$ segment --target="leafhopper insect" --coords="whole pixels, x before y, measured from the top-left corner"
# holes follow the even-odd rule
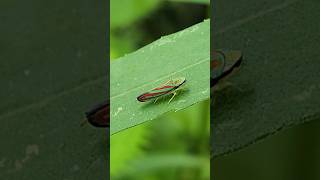
[[[182,85],[186,83],[186,78],[182,77],[179,78],[178,78],[170,80],[156,88],[153,89],[148,92],[144,93],[137,97],[137,100],[141,102],[144,102],[149,101],[155,99],[154,103],[155,102],[159,99],[158,98],[168,95],[173,94],[168,103],[170,103],[172,100],[176,95],[178,90],[181,89]]]
[[[89,111],[85,112],[86,116],[87,119],[80,125],[82,126],[88,122],[92,125],[96,127],[109,127],[110,125],[110,115],[109,117],[110,106],[109,101],[106,101],[102,103],[97,105]]]
[[[210,62],[210,83],[211,93],[224,89],[227,85],[231,85],[226,82],[222,83],[221,81],[232,75],[234,71],[240,67],[242,60],[242,55],[241,51],[229,51],[217,50],[212,52],[212,58]],[[214,95],[213,101],[215,101],[215,97]]]
[[[238,68],[240,67],[242,60],[242,55],[241,51],[227,51],[217,50],[212,52],[212,56],[213,58],[210,63],[210,70],[211,72],[210,77],[210,81],[211,87],[213,87],[217,85],[219,81],[228,77]]]

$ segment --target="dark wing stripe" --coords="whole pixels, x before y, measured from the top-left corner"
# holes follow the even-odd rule
[[[164,86],[162,87],[156,88],[153,90],[160,90],[164,89],[169,88],[171,89],[175,87],[176,86]]]
[[[138,101],[143,102],[148,100],[151,99],[155,98],[168,93],[169,92],[171,91],[165,91],[163,92],[151,93],[147,93],[140,95],[137,99]]]
[[[144,97],[148,98],[149,97],[157,97],[155,96],[160,95],[168,93],[170,91],[165,91],[161,92],[153,93],[148,93],[144,94]]]

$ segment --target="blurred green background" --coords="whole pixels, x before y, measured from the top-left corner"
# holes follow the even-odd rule
[[[200,22],[209,17],[209,0],[201,3],[197,3],[178,1],[150,0],[110,0],[110,55],[112,60],[134,51],[158,39],[162,36],[170,34],[186,28]],[[207,1],[208,3],[202,3]]]
[[[214,178],[220,180],[240,179],[253,180],[259,179],[260,180],[299,180],[297,179],[315,180],[320,179],[320,146],[319,142],[320,132],[319,133],[320,125],[320,121],[314,121],[281,132],[278,134],[268,138],[261,142],[255,144],[238,152],[232,153],[232,154],[216,158],[211,165],[212,173]]]
[[[156,179],[177,180],[210,179],[209,136],[209,119],[210,115],[209,106],[209,100],[195,105],[182,111],[170,113],[155,120],[124,131],[115,135],[111,136],[110,163],[111,179],[121,179],[158,180]],[[158,39],[163,36],[173,33],[191,26],[208,18],[210,13],[208,1],[189,2],[175,1],[145,0],[111,0],[110,29],[110,51],[111,61],[126,54],[134,51]]]

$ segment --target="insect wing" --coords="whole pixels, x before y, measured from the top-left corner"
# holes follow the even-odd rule
[[[182,77],[181,78],[173,79],[175,80],[170,80],[162,85],[162,86],[152,89],[151,91],[143,94],[137,97],[137,100],[141,102],[144,102],[149,100],[154,99],[167,94],[175,90],[185,83],[186,81],[186,79]]]
[[[212,55],[212,59],[210,63],[210,73],[211,79],[215,79],[219,77],[223,73],[225,65],[225,56],[223,52],[221,51],[214,51]]]
[[[159,87],[154,89],[149,92],[143,94],[137,97],[137,100],[141,102],[143,102],[159,97],[168,93],[173,90],[175,86],[165,85],[161,87]]]
[[[211,62],[211,68],[210,66],[211,72],[211,87],[216,85],[220,79],[221,79],[229,75],[235,69],[240,66],[240,65],[242,61],[242,55],[241,51],[214,51],[213,54],[213,59]]]
[[[232,71],[236,68],[239,67],[242,61],[242,55],[241,51],[237,51],[233,50],[235,51],[229,51],[225,53],[226,60],[225,61],[225,65],[223,73],[227,73]]]

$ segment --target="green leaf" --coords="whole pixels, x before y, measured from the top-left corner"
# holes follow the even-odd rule
[[[111,64],[111,90],[110,94],[111,102],[111,127],[110,132],[113,134],[125,129],[132,127],[153,119],[169,111],[176,111],[182,109],[209,98],[209,56],[210,24],[208,20],[176,33],[162,38],[144,47],[133,53],[113,61]],[[187,81],[185,85],[185,90],[180,92],[170,104],[167,103],[169,99],[159,100],[157,103],[149,102],[142,103],[136,100],[137,96],[167,81],[171,78],[177,77],[185,77]]]
[[[80,123],[86,118],[84,113],[97,103],[104,101],[109,90],[107,87],[106,66],[107,52],[105,48],[105,31],[101,22],[105,22],[105,6],[104,2],[70,1],[66,2],[58,1],[41,1],[23,2],[15,1],[0,1],[1,11],[5,13],[1,18],[1,28],[0,79],[1,83],[0,120],[1,124],[0,137],[1,144],[0,163],[0,179],[87,179],[104,179],[107,175],[107,149],[106,142],[108,137],[105,129],[98,129],[90,126],[80,127]]]
[[[320,4],[309,1],[289,1],[278,4],[274,1],[266,3],[260,2],[258,6],[267,8],[256,12],[247,11],[252,8],[248,2],[244,6],[242,1],[234,5],[235,7],[249,6],[237,9],[238,17],[226,13],[235,9],[229,8],[227,2],[222,2],[215,8],[220,9],[225,7],[225,11],[221,11],[215,16],[220,17],[213,35],[215,39],[214,46],[218,48],[226,48],[242,50],[244,55],[242,68],[227,81],[232,85],[222,91],[216,92],[214,105],[211,109],[212,131],[212,148],[214,157],[235,151],[288,127],[320,118],[320,72],[319,27],[317,18],[320,14]]]

